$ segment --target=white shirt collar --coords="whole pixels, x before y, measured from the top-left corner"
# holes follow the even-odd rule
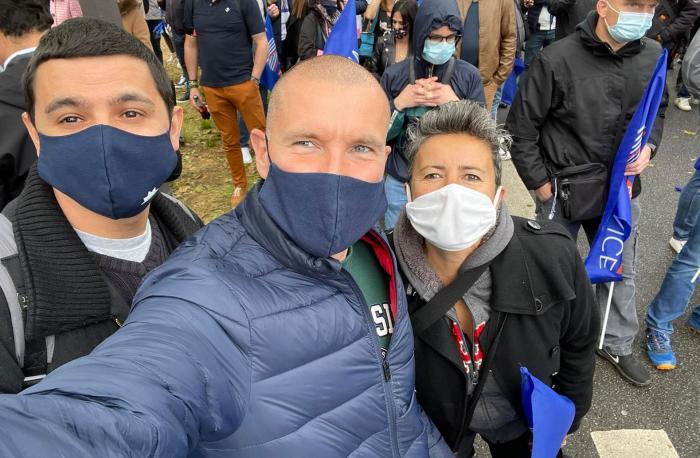
[[[4,71],[8,66],[13,59],[19,56],[26,54],[31,53],[35,51],[36,47],[30,47],[32,48],[27,48],[20,50],[17,51],[12,54],[5,60],[4,64],[0,67],[0,71]]]

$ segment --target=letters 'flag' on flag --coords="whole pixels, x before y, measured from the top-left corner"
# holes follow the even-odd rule
[[[337,22],[333,27],[327,40],[323,52],[324,55],[328,54],[344,56],[356,62],[359,62],[358,41],[355,0],[348,0],[348,1]]]
[[[557,393],[547,385],[529,373],[526,367],[521,367],[521,393],[524,412],[529,426],[533,435],[533,440],[531,458],[553,458],[557,455],[566,436],[573,422],[575,411],[574,403],[568,398]]]
[[[622,263],[623,243],[629,237],[632,225],[631,214],[631,191],[635,176],[624,177],[626,165],[635,161],[640,155],[642,148],[646,145],[655,121],[665,88],[667,50],[664,50],[658,60],[653,74],[627,129],[618,149],[612,168],[608,198],[598,231],[585,262],[585,266],[592,283],[616,282],[622,280]]]
[[[262,74],[259,82],[268,90],[272,90],[281,75],[281,68],[274,38],[274,34],[270,16],[267,14],[265,21],[266,36],[268,43],[268,51],[267,60]]]

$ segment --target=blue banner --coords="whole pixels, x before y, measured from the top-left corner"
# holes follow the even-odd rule
[[[356,62],[359,62],[358,43],[358,34],[356,14],[355,0],[349,0],[342,12],[338,20],[332,29],[324,47],[323,54],[328,54],[344,56]]]
[[[527,421],[533,435],[531,458],[553,458],[557,455],[575,417],[575,407],[573,402],[565,396],[559,394],[547,385],[529,373],[526,367],[521,367],[521,393],[523,408]]]
[[[260,80],[260,85],[271,91],[281,75],[281,68],[274,38],[274,34],[270,16],[266,14],[265,24],[266,36],[268,43],[268,51],[267,60],[262,74]]]
[[[622,280],[622,257],[624,241],[629,237],[632,225],[631,214],[631,191],[635,177],[624,175],[627,164],[636,161],[647,142],[655,121],[665,88],[667,50],[663,50],[657,62],[654,72],[623,137],[615,157],[611,174],[609,192],[603,216],[585,264],[586,269],[592,283],[616,282]]]
[[[503,87],[502,94],[501,102],[511,106],[517,92],[517,85],[518,77],[522,74],[525,69],[525,67],[523,59],[516,57],[514,61],[513,68],[511,73],[505,82]]]

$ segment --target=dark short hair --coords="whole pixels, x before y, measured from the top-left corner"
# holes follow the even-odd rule
[[[133,57],[145,62],[148,66],[158,91],[167,107],[168,113],[172,113],[175,103],[173,86],[163,66],[157,59],[154,53],[141,42],[133,36],[114,24],[102,20],[91,18],[76,18],[71,19],[52,29],[41,38],[40,43],[29,62],[24,75],[25,98],[27,110],[33,121],[35,104],[34,81],[37,69],[42,63],[55,59],[64,59],[123,55]]]
[[[20,37],[28,33],[35,32],[42,32],[49,29],[53,23],[53,19],[50,13],[48,0],[0,0],[0,33],[7,36]]]

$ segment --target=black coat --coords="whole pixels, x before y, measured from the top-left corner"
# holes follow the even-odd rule
[[[492,280],[491,315],[480,339],[485,357],[482,368],[490,363],[491,374],[518,413],[524,418],[520,392],[520,366],[526,366],[532,374],[574,402],[577,411],[570,432],[574,432],[591,405],[595,345],[598,337],[600,316],[591,285],[575,245],[564,228],[555,223],[545,222],[533,224],[522,218],[514,217],[515,234],[504,250],[490,265]],[[469,399],[467,387],[470,380],[465,373],[451,330],[449,318],[444,317],[415,338],[416,378],[417,399],[453,449],[460,443],[461,435],[468,431],[465,415]],[[409,297],[409,311],[413,313],[425,303],[416,293]],[[504,322],[495,354],[489,352],[494,343],[499,321]]]
[[[648,31],[646,36],[652,39],[659,39],[663,46],[669,49],[686,44],[689,41],[691,32],[700,17],[700,1],[690,0],[669,0],[666,2],[660,2],[657,6],[652,25]],[[670,6],[667,9],[665,5]]]
[[[21,115],[25,110],[24,92],[22,86],[22,76],[32,54],[26,54],[15,57],[4,72],[0,72],[0,124],[2,131],[0,138],[0,210],[21,192],[29,169],[36,159],[36,150],[21,119]]]
[[[647,38],[628,43],[615,54],[609,46],[598,39],[594,31],[599,16],[593,11],[573,34],[546,47],[532,63],[525,78],[521,79],[519,89],[506,121],[506,129],[513,135],[512,160],[527,189],[536,189],[550,180],[553,173],[567,167],[592,163],[611,165],[620,142],[655,68],[661,49],[660,44]],[[667,99],[665,94],[648,142],[658,147],[661,142]],[[641,190],[641,179],[634,181],[633,195],[637,196]]]
[[[549,0],[548,10],[556,17],[556,31],[555,35],[557,40],[565,37],[575,32],[577,25],[585,20],[588,14],[595,9],[596,0]]]

